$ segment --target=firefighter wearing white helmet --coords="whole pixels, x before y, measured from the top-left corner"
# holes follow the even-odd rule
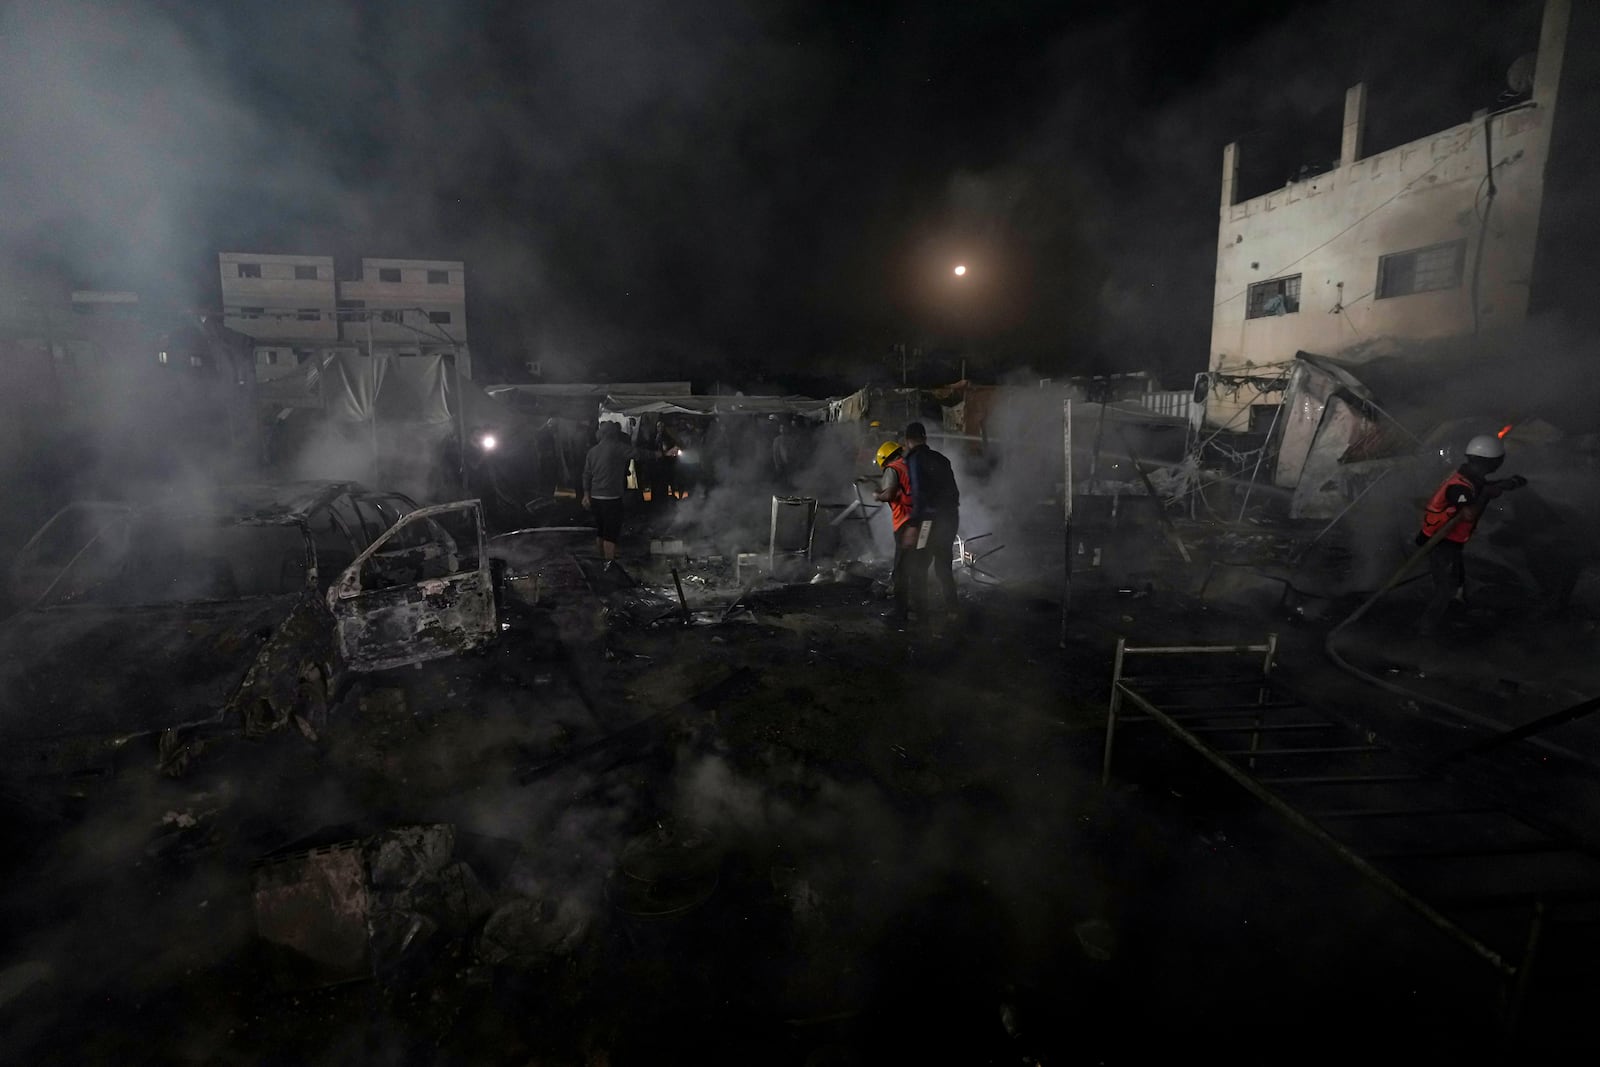
[[[1464,462],[1441,483],[1426,505],[1416,543],[1422,546],[1437,537],[1443,538],[1432,548],[1429,560],[1434,593],[1418,624],[1419,633],[1432,634],[1454,599],[1465,599],[1464,549],[1488,504],[1503,493],[1526,485],[1526,479],[1520,476],[1493,482],[1489,478],[1504,462],[1506,451],[1503,440],[1498,435],[1477,435],[1467,443]]]

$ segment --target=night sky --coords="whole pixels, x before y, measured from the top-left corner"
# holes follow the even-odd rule
[[[222,249],[464,259],[468,263],[470,332],[481,367],[542,359],[553,378],[688,377],[805,386],[882,372],[894,342],[968,354],[977,374],[1152,368],[1180,382],[1206,362],[1222,145],[1245,142],[1245,196],[1337,158],[1343,88],[1365,78],[1371,87],[1368,151],[1378,151],[1500,104],[1506,67],[1537,44],[1539,2],[1227,3],[1161,8],[1016,0],[985,3],[706,2],[174,2],[10,5],[0,22],[0,192],[7,206],[0,228],[7,278],[158,292],[194,307],[215,306],[215,253]]]

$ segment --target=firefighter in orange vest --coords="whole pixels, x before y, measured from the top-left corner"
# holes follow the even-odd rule
[[[910,522],[913,504],[910,476],[906,456],[897,442],[886,442],[877,449],[876,461],[882,472],[879,488],[874,495],[875,499],[890,505],[895,549],[892,582],[895,605],[889,617],[889,623],[899,629],[907,623],[913,594],[914,561],[917,550],[918,525]]]
[[[1416,543],[1424,545],[1460,512],[1461,516],[1434,547],[1429,558],[1434,593],[1418,624],[1419,633],[1432,634],[1454,598],[1465,598],[1464,546],[1472,536],[1486,506],[1504,492],[1527,485],[1526,479],[1520,476],[1492,482],[1487,476],[1497,470],[1504,461],[1506,450],[1501,438],[1491,435],[1479,435],[1470,440],[1465,450],[1465,461],[1441,483],[1427,503]]]

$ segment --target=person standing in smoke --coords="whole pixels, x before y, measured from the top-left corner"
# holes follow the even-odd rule
[[[653,436],[652,447],[660,455],[649,463],[651,475],[650,495],[652,506],[658,508],[672,497],[677,484],[676,472],[679,443],[668,429],[664,419],[658,419]]]
[[[666,452],[639,449],[623,439],[620,425],[613,421],[606,421],[599,424],[596,444],[590,448],[585,458],[582,476],[582,506],[595,514],[599,551],[609,570],[615,564],[623,517],[623,497],[627,487],[629,462],[638,461],[643,470],[650,461],[664,457]]]
[[[775,485],[780,491],[790,488],[794,462],[794,440],[786,423],[780,420],[776,424],[776,435],[772,441],[771,448]]]
[[[1433,634],[1454,599],[1465,600],[1465,546],[1472,536],[1485,508],[1502,493],[1524,487],[1528,482],[1520,475],[1492,482],[1489,478],[1504,462],[1506,450],[1499,436],[1477,435],[1466,445],[1464,462],[1444,479],[1425,506],[1420,530],[1415,539],[1417,546],[1425,545],[1437,537],[1443,537],[1431,550],[1430,569],[1434,592],[1417,625],[1417,632],[1424,637]]]
[[[915,601],[920,611],[923,597],[922,591],[912,580],[919,574],[913,562],[917,553],[917,527],[910,522],[913,503],[909,471],[902,447],[894,442],[886,442],[877,449],[876,461],[882,472],[878,490],[874,494],[875,499],[889,504],[895,548],[892,578],[894,607],[888,618],[890,625],[902,629],[908,621],[911,604]]]
[[[953,617],[957,611],[957,589],[953,571],[954,544],[958,532],[960,495],[949,458],[927,446],[925,426],[919,422],[911,422],[903,433],[912,504],[908,522],[918,529],[918,550],[913,563],[913,581],[921,592],[930,566],[941,590],[944,610]]]

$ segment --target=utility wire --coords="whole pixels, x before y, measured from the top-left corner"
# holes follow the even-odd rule
[[[1270,273],[1268,277],[1275,277],[1342,237],[1399,198],[1409,192],[1411,188],[1453,157],[1445,156],[1435,162],[1425,171],[1412,180],[1391,196],[1361,216],[1337,233],[1305,252],[1295,259],[1282,265]],[[1213,308],[1220,307],[1246,294],[1250,290],[1248,286],[1215,303]]]

